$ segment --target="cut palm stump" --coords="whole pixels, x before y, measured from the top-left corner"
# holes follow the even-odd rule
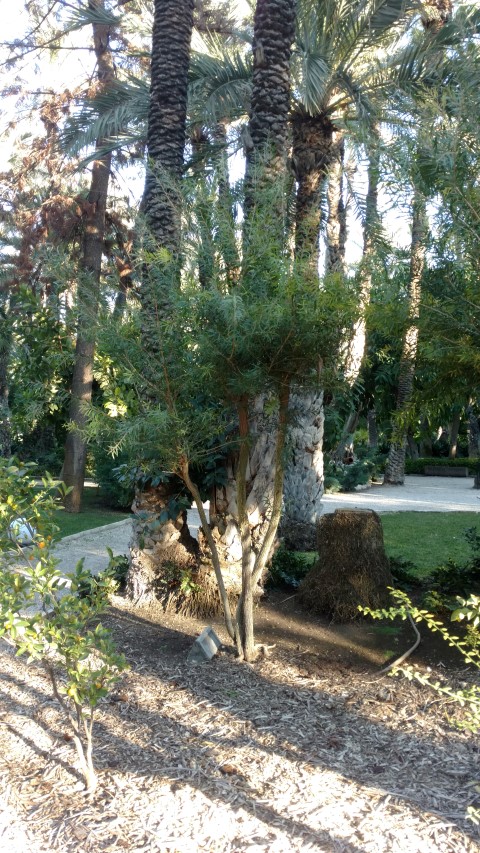
[[[384,545],[382,525],[378,514],[370,510],[337,510],[332,514],[323,515],[317,522],[317,547],[319,558],[300,586],[299,597],[303,606],[311,612],[328,615],[335,621],[348,621],[359,616],[358,604],[372,609],[388,605],[388,587],[394,585]]]

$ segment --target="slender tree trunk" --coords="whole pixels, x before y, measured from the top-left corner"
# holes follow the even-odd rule
[[[234,287],[238,282],[241,270],[241,264],[237,242],[233,200],[229,182],[228,159],[226,126],[224,122],[220,121],[215,126],[213,130],[214,143],[219,147],[215,161],[217,175],[218,195],[217,209],[218,215],[216,224],[218,249],[225,268],[227,283],[229,287]]]
[[[456,458],[457,453],[458,437],[460,428],[461,420],[461,410],[457,405],[453,411],[451,424],[450,427],[450,437],[449,458]]]
[[[410,278],[410,288],[409,323],[405,335],[401,360],[397,397],[397,405],[394,421],[394,433],[386,465],[384,481],[387,484],[403,484],[405,477],[406,428],[401,422],[413,390],[418,342],[418,318],[421,296],[421,281],[425,262],[427,225],[426,220],[426,202],[418,188],[414,193],[413,210]],[[427,34],[436,35],[450,18],[453,6],[452,0],[423,0],[421,18],[423,26]]]
[[[344,161],[345,147],[343,133],[336,130],[333,136],[333,147],[335,154],[328,173],[328,187],[327,191],[328,213],[326,228],[327,238],[326,261],[326,273],[345,273],[346,213],[343,192]]]
[[[207,288],[211,283],[214,275],[215,259],[213,229],[212,200],[212,190],[208,182],[205,166],[205,147],[210,144],[207,136],[202,127],[197,126],[192,129],[191,135],[192,157],[195,171],[200,177],[196,184],[194,204],[199,240],[197,252],[199,281],[202,288]]]
[[[376,411],[374,407],[370,407],[367,412],[368,445],[369,449],[374,450],[378,449],[378,428],[376,416]]]
[[[468,454],[470,458],[477,458],[480,454],[480,428],[478,416],[474,413],[474,401],[471,400],[467,408],[468,428]]]
[[[99,301],[101,268],[105,231],[105,218],[111,163],[111,154],[101,156],[93,162],[88,199],[88,211],[85,216],[82,252],[82,268],[78,283],[78,325],[69,417],[71,429],[66,439],[63,473],[64,483],[72,489],[65,499],[65,507],[68,512],[80,512],[84,484],[87,448],[85,439],[81,432],[86,422],[85,407],[91,402],[96,328]],[[95,22],[93,26],[93,38],[97,64],[97,78],[102,91],[107,91],[113,82],[115,73],[109,41],[110,37],[109,27]],[[104,0],[89,0],[90,9],[104,9]],[[99,152],[104,144],[104,139],[97,139],[96,147]]]
[[[426,204],[422,195],[416,190],[413,203],[412,237],[409,294],[409,317],[404,339],[399,374],[396,410],[394,420],[394,432],[385,469],[384,483],[400,485],[404,483],[405,473],[406,427],[401,420],[410,401],[413,389],[418,343],[418,319],[421,297],[421,284],[425,262],[427,225],[426,220]]]
[[[11,430],[9,400],[9,388],[8,371],[12,337],[10,323],[6,309],[0,309],[0,457],[9,458],[11,454]]]
[[[373,271],[372,267],[379,225],[378,200],[379,168],[380,155],[378,130],[375,126],[372,130],[372,142],[369,153],[368,182],[368,189],[366,199],[366,210],[364,228],[363,254],[359,274],[359,288],[358,319],[355,323],[349,345],[345,371],[348,380],[352,385],[359,376],[363,361],[365,357],[367,343],[366,324],[366,310],[369,305],[372,285]]]

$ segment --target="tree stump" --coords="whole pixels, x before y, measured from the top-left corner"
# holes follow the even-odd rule
[[[358,605],[376,608],[388,605],[388,587],[394,584],[384,546],[382,525],[378,514],[369,510],[337,510],[332,514],[323,515],[317,522],[317,546],[319,558],[300,586],[299,592],[301,604],[311,612],[330,616],[335,621],[349,621],[359,616]]]

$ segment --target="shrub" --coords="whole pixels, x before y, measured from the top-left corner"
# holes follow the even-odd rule
[[[458,596],[467,597],[472,593],[476,594],[480,593],[480,536],[475,528],[470,528],[465,531],[465,537],[472,550],[472,556],[467,562],[462,564],[450,559],[445,564],[438,567],[425,579],[425,584],[428,588],[425,598],[425,604],[434,610],[453,609]]]
[[[406,459],[405,464],[405,470],[407,474],[412,474],[423,475],[425,466],[430,465],[452,468],[457,467],[468,467],[470,476],[473,476],[478,468],[478,460],[470,458],[456,458],[452,459],[445,457],[421,457],[417,459]]]
[[[269,569],[268,582],[270,586],[277,586],[284,585],[296,589],[311,567],[312,563],[306,555],[301,553],[287,550],[284,545],[280,545],[273,557]]]
[[[406,594],[398,590],[390,590],[395,605],[388,609],[373,610],[359,606],[361,612],[375,619],[394,619],[398,617],[405,621],[408,617],[416,623],[424,622],[430,630],[440,634],[449,646],[457,649],[466,663],[480,669],[480,644],[474,645],[469,641],[451,633],[447,627],[427,610],[421,610],[414,606]],[[418,667],[410,665],[399,665],[391,670],[392,676],[401,675],[410,680],[414,680],[439,694],[447,697],[464,710],[463,719],[455,722],[456,727],[476,733],[480,730],[480,686],[476,684],[455,687],[445,681],[433,681],[429,673],[422,672]],[[451,620],[460,622],[464,620],[480,636],[478,629],[480,624],[480,597],[471,594],[467,599],[457,598],[457,607],[451,615]],[[476,823],[480,823],[480,809],[470,808],[466,810],[470,819]]]
[[[117,653],[109,633],[97,620],[107,606],[108,597],[115,584],[107,571],[92,583],[81,559],[74,572],[61,575],[51,549],[57,530],[52,520],[56,504],[56,494],[64,494],[64,488],[55,486],[48,476],[43,481],[43,487],[39,491],[32,477],[32,466],[0,458],[0,551],[2,558],[2,570],[0,574],[0,635],[17,648],[17,655],[28,655],[28,661],[38,660],[49,677],[53,694],[68,719],[87,789],[91,793],[97,783],[92,757],[94,713],[100,699],[106,696],[126,666],[124,656]],[[24,518],[34,531],[32,547],[25,549],[8,533],[12,522],[19,517]]]
[[[104,505],[119,509],[130,510],[134,498],[135,486],[135,473],[122,455],[113,458],[104,447],[96,445],[93,450],[94,466],[94,475],[99,487],[99,496]]]

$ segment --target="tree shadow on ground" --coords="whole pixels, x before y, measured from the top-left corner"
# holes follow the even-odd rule
[[[210,664],[190,666],[185,661],[194,636],[126,611],[113,610],[108,621],[134,669],[134,675],[126,680],[128,697],[115,696],[110,705],[103,706],[102,719],[96,724],[97,764],[107,774],[121,763],[121,773],[168,779],[172,786],[187,785],[196,788],[212,801],[242,809],[272,828],[281,823],[291,838],[323,846],[319,849],[362,853],[362,847],[337,835],[305,821],[277,810],[272,802],[272,786],[278,785],[282,762],[286,762],[294,775],[305,764],[319,774],[334,773],[366,789],[365,796],[391,796],[455,824],[472,840],[476,834],[452,813],[451,805],[439,803],[429,791],[431,780],[444,771],[445,750],[429,738],[395,730],[395,721],[371,721],[356,708],[317,686],[281,682],[281,671],[272,676],[267,661],[251,667],[224,653]],[[250,785],[243,755],[250,756],[253,748],[273,776],[265,781],[270,799]],[[168,697],[185,696],[185,716],[168,712]],[[397,770],[394,789],[382,785],[382,773],[395,762]],[[20,681],[18,685],[34,703],[39,701],[39,693]],[[162,685],[162,696],[150,701],[148,684]],[[348,687],[348,672],[338,672],[339,686]],[[465,792],[456,778],[458,800],[459,805]],[[322,790],[311,814],[321,810]],[[221,769],[226,760],[234,770],[226,774]],[[448,749],[456,749],[455,736],[452,732]],[[415,765],[409,763],[412,754],[416,756]],[[29,710],[25,701],[22,713]]]
[[[149,737],[173,726],[173,740],[180,743],[187,742],[194,761],[205,761],[204,740],[210,742],[210,766],[218,771],[215,749],[229,750],[233,760],[242,747],[254,745],[262,753],[341,774],[346,779],[404,801],[455,823],[472,839],[477,833],[459,817],[471,777],[462,780],[449,774],[451,767],[446,761],[456,749],[470,750],[461,736],[451,731],[445,746],[434,743],[430,737],[397,730],[398,722],[394,714],[384,722],[373,720],[353,706],[316,687],[286,684],[272,679],[262,672],[262,663],[253,667],[240,663],[228,656],[223,656],[208,664],[189,666],[185,661],[192,637],[125,612],[116,612],[115,618],[122,637],[134,633],[137,652],[134,662],[143,676],[170,680],[174,691],[182,690],[192,698],[194,705],[208,707],[212,711],[208,736],[196,726],[195,720],[172,720],[167,714],[143,708],[141,713],[144,741],[141,766],[136,765],[135,773],[149,772]],[[457,789],[456,807],[452,812],[452,796],[443,805],[430,790],[433,780],[444,776],[448,790]],[[227,715],[241,731],[232,738],[219,733],[215,714]],[[175,647],[171,665],[152,654],[152,643],[159,650]],[[382,774],[391,769],[393,763],[396,768],[394,789],[390,772],[387,786],[382,785]],[[259,803],[251,795],[243,806],[258,813]],[[268,708],[267,719],[258,719],[259,705]],[[115,757],[115,740],[103,755]],[[347,689],[349,684],[348,673],[344,672],[342,678]],[[475,773],[475,756],[471,755],[471,774]],[[150,756],[158,766],[158,752]],[[355,742],[355,751],[351,752],[352,738]]]

